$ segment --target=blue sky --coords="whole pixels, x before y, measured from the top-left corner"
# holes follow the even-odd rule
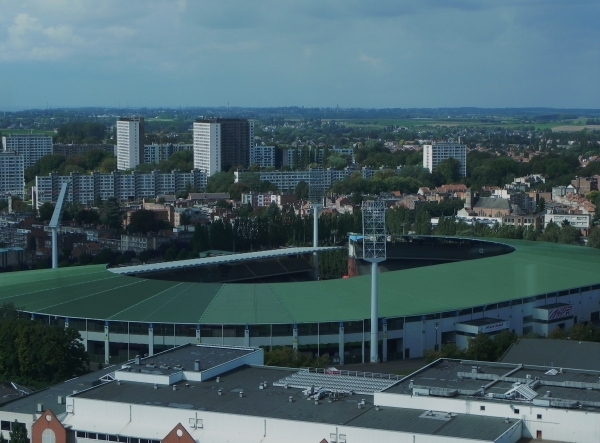
[[[302,0],[139,1],[135,0],[0,0],[0,109],[90,106],[217,106],[229,104],[233,106],[382,107],[543,107],[600,108],[600,1],[596,0]]]

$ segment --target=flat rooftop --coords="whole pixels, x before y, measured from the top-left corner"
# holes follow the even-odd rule
[[[133,382],[110,382],[76,395],[77,398],[174,408],[215,412],[280,419],[361,427],[394,431],[446,436],[493,441],[515,424],[514,418],[507,423],[501,418],[456,414],[447,417],[444,411],[427,416],[427,411],[401,408],[375,408],[372,395],[349,395],[331,402],[322,398],[317,405],[302,394],[302,389],[272,386],[274,382],[294,373],[294,369],[259,367],[244,367],[221,375],[218,384],[215,379],[203,382],[178,382],[175,392],[171,386],[154,388],[152,384]],[[258,386],[267,381],[267,387],[261,390]],[[363,399],[366,404],[359,410],[358,405]],[[243,398],[238,394],[243,390]],[[122,435],[127,435],[124,428]],[[221,388],[222,395],[217,394]]]
[[[186,345],[149,357],[141,358],[140,365],[136,365],[134,360],[126,365],[136,372],[146,373],[160,375],[168,375],[183,370],[190,371],[194,370],[195,361],[199,361],[201,371],[213,368],[230,361],[257,351],[257,349],[228,347],[205,345],[200,346]]]
[[[541,401],[549,401],[548,407],[568,408],[579,407],[591,411],[600,412],[600,371],[568,369],[507,363],[479,362],[442,359],[412,374],[383,392],[408,395],[413,394],[413,389],[430,389],[429,396],[446,396],[462,398],[475,398],[479,401],[508,402],[515,404],[534,404]],[[527,385],[534,391],[531,399],[521,398],[500,398],[515,387],[517,382]],[[497,394],[498,398],[490,398],[488,394]],[[485,387],[484,393],[476,392]]]

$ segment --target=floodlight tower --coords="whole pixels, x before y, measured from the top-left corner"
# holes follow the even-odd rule
[[[371,263],[371,323],[370,352],[370,362],[375,363],[379,361],[378,354],[378,264],[386,259],[385,205],[385,201],[367,201],[362,203],[363,229],[363,259]]]
[[[50,221],[49,226],[51,231],[52,239],[52,269],[58,268],[58,230],[60,226],[60,221],[62,213],[63,205],[66,198],[67,191],[70,183],[62,183],[61,190]]]
[[[311,204],[311,208],[313,209],[313,246],[314,250],[313,255],[313,263],[315,275],[314,276],[316,281],[319,277],[319,271],[318,254],[316,249],[318,246],[318,218],[319,208],[323,205],[324,191],[325,191],[323,170],[319,168],[309,169],[309,200]]]

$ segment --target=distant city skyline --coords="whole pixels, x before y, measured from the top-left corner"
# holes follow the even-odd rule
[[[313,0],[281,2],[269,0],[192,1],[121,1],[85,2],[74,0],[25,0],[21,2],[1,1],[3,13],[0,20],[0,110],[71,107],[110,107],[119,108],[162,107],[267,107],[288,106],[360,108],[515,107],[598,108],[600,101],[600,27],[600,3],[596,0],[551,0],[494,2],[486,0],[417,1]]]

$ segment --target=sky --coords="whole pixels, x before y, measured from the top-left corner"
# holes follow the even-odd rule
[[[289,0],[114,0],[0,0],[0,110],[55,107],[182,107],[223,106],[266,107],[287,106],[361,108],[512,107],[600,108],[600,0]]]

